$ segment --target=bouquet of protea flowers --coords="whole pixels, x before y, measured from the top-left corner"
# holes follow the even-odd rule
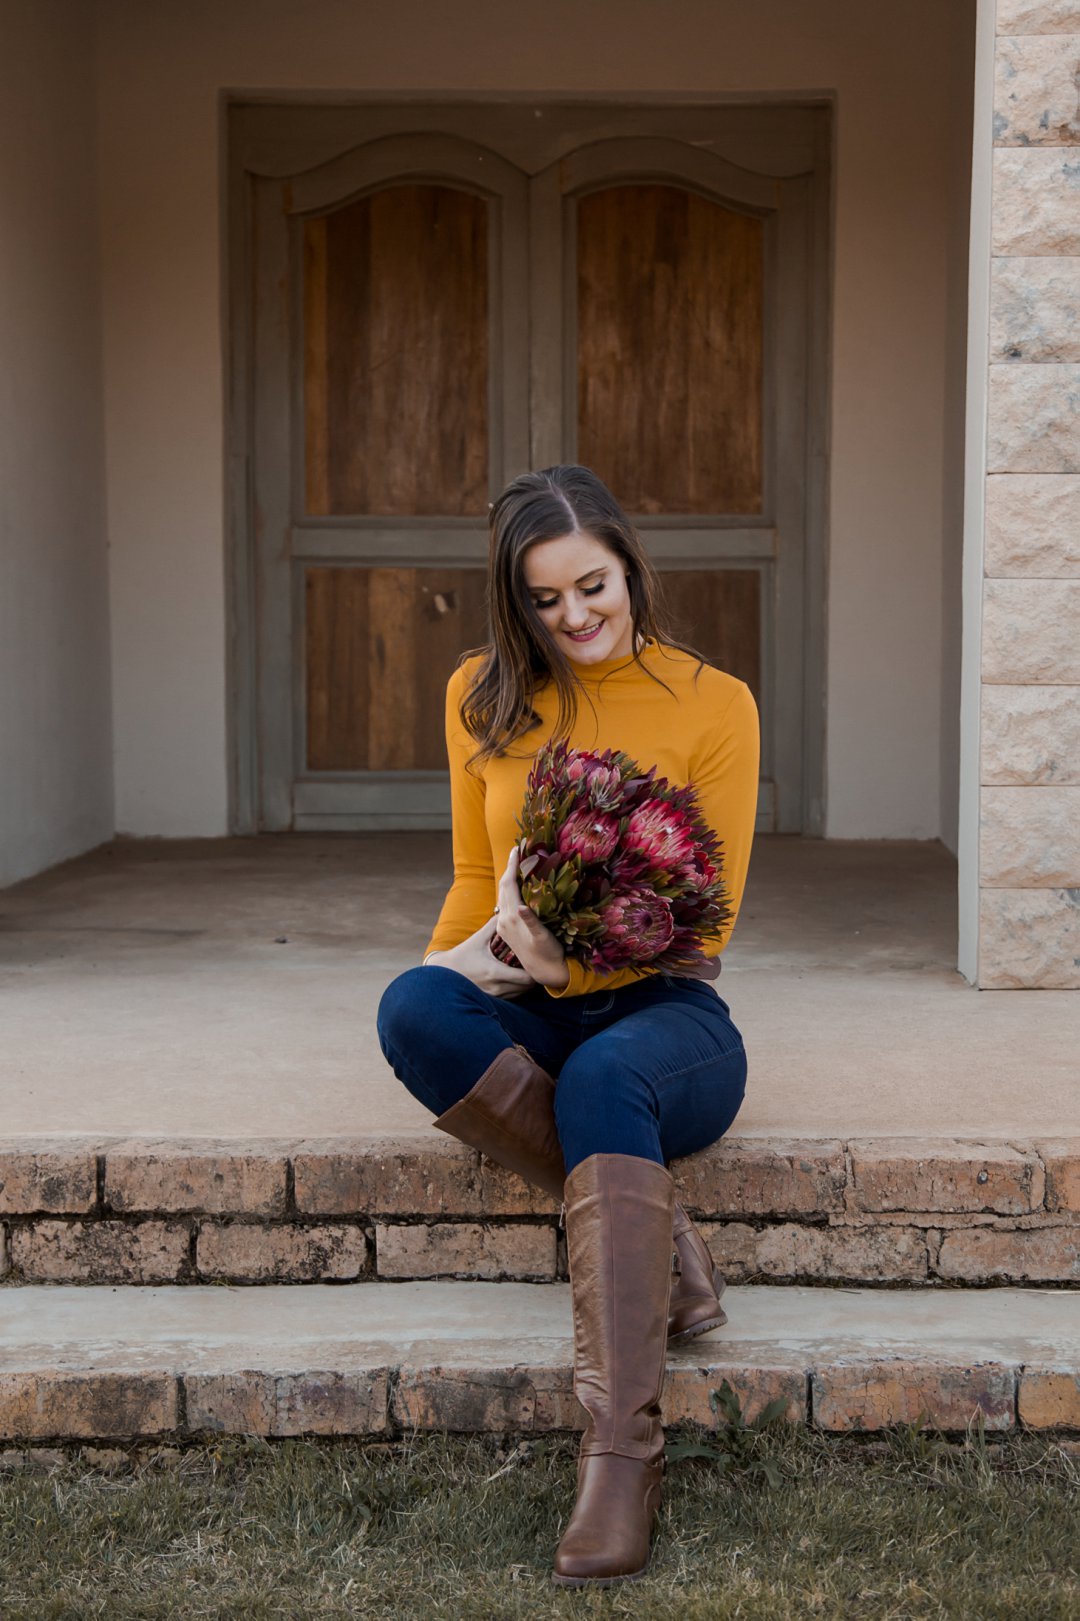
[[[625,752],[608,750],[600,754],[573,749],[562,742],[541,748],[534,761],[519,822],[519,879],[523,900],[560,941],[568,955],[599,974],[646,964],[666,972],[714,977],[720,966],[704,956],[702,942],[717,937],[732,912],[723,884],[721,846],[702,816],[693,786],[675,787],[653,767],[647,773]],[[511,949],[495,933],[489,947],[502,962],[521,967]]]

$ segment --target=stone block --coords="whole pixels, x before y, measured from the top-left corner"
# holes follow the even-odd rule
[[[1044,786],[1080,784],[1080,687],[1059,685],[997,685],[984,683],[981,689],[981,778],[985,785]]]
[[[675,1179],[678,1198],[692,1214],[710,1216],[824,1214],[843,1209],[846,1169],[842,1142],[833,1140],[771,1139],[760,1141],[727,1138],[699,1152],[673,1161],[670,1168]]]
[[[0,1146],[0,1214],[62,1213],[81,1214],[92,1212],[96,1204],[96,1149],[86,1145],[58,1146],[55,1140],[19,1139]]]
[[[1003,1143],[984,1144],[935,1139],[887,1138],[851,1143],[853,1183],[852,1206],[858,1211],[990,1211],[1002,1214],[1022,1214],[1043,1207],[1044,1171],[1035,1155],[1022,1153]]]
[[[996,31],[998,35],[1044,35],[1080,32],[1080,0],[997,0],[996,19]]]
[[[988,579],[983,582],[984,605],[983,610],[982,681],[1009,684],[1075,684],[1080,681],[1080,580]]]
[[[529,1183],[485,1155],[480,1155],[480,1195],[482,1211],[485,1216],[558,1215],[561,1203],[560,1199]]]
[[[509,1223],[503,1224],[447,1223],[412,1225],[376,1223],[376,1268],[379,1278],[469,1277],[478,1279],[553,1280],[556,1274],[556,1233],[553,1227]]]
[[[188,1430],[273,1436],[324,1435],[368,1435],[386,1432],[389,1397],[389,1374],[385,1366],[348,1371],[315,1371],[275,1373],[248,1370],[224,1373],[188,1374],[184,1378]]]
[[[1070,34],[1007,36],[998,38],[995,55],[994,136],[996,144],[1017,146],[1066,145],[1080,143],[1080,120],[1077,103],[1077,83],[1080,76],[1080,31]]]
[[[993,256],[1080,255],[1080,161],[1072,147],[996,147],[993,154],[992,251]]]
[[[298,1225],[264,1226],[250,1223],[203,1223],[196,1239],[196,1266],[200,1277],[255,1283],[295,1283],[325,1280],[345,1281],[359,1278],[368,1271],[368,1243],[363,1229],[357,1226],[322,1224],[304,1227]]]
[[[1075,1368],[1059,1369],[1028,1363],[1019,1371],[1018,1416],[1021,1425],[1034,1429],[1080,1428],[1080,1377]]]
[[[321,1215],[438,1215],[477,1216],[482,1214],[480,1154],[440,1132],[407,1140],[360,1139],[353,1149],[332,1143],[304,1142],[294,1154],[295,1199],[298,1212]]]
[[[1080,1280],[1080,1227],[1059,1226],[1011,1232],[986,1228],[956,1229],[944,1234],[935,1269],[942,1278],[971,1282],[1000,1280],[1013,1281],[1069,1282]]]
[[[697,1224],[715,1262],[729,1282],[736,1282],[752,1276],[757,1272],[757,1249],[760,1232],[749,1224],[732,1220],[715,1223],[703,1220]]]
[[[202,1212],[210,1214],[284,1215],[287,1159],[284,1152],[273,1153],[134,1140],[106,1152],[105,1199],[115,1212]]]
[[[1080,362],[1080,257],[1053,258],[1007,258],[991,260],[990,337],[990,363]]]
[[[1038,1139],[1033,1145],[1043,1161],[1046,1173],[1046,1206],[1049,1211],[1080,1213],[1080,1138],[1060,1138]]]
[[[189,1251],[189,1233],[185,1224],[159,1221],[65,1221],[46,1218],[12,1231],[11,1260],[25,1281],[134,1284],[170,1283],[176,1281],[186,1267]]]
[[[751,1425],[770,1402],[781,1398],[787,1403],[784,1418],[791,1423],[807,1422],[807,1377],[801,1363],[775,1365],[730,1361],[718,1347],[714,1349],[706,1336],[673,1354],[678,1360],[668,1362],[661,1403],[664,1424],[691,1423],[714,1431],[727,1422],[722,1409],[713,1410],[710,1397],[725,1378],[730,1384],[745,1422]]]
[[[96,1439],[119,1439],[176,1430],[178,1406],[176,1378],[161,1372],[75,1372],[37,1369],[29,1372],[0,1371],[0,1438],[34,1439],[54,1437]]]
[[[979,985],[980,989],[1080,989],[1080,888],[1048,889],[983,889],[980,894]]]
[[[1015,364],[990,366],[988,377],[987,464],[988,472],[1070,473],[1080,471],[1080,365],[1070,364]],[[1080,215],[1080,191],[1078,187],[1075,207]],[[1080,172],[1080,153],[1076,165]]]
[[[1010,889],[1043,887],[1067,889],[1080,885],[1080,786],[1035,787],[989,786],[983,788],[980,797],[980,870],[982,887]]]
[[[990,474],[986,481],[986,528],[985,571],[988,576],[1064,577],[1080,575],[1080,474]]]
[[[904,1357],[820,1365],[810,1373],[812,1422],[828,1431],[867,1431],[900,1424],[913,1425],[923,1411],[926,1415],[921,1426],[934,1425],[946,1430],[963,1430],[981,1411],[987,1429],[1004,1430],[1012,1426],[1016,1375],[1012,1366],[989,1362],[966,1366]]]
[[[572,1390],[572,1369],[568,1366],[540,1367],[518,1366],[504,1370],[468,1367],[415,1367],[405,1364],[399,1369],[391,1400],[392,1418],[407,1429],[473,1432],[583,1430],[586,1417]]]
[[[810,1280],[924,1281],[929,1273],[926,1236],[916,1229],[897,1226],[824,1227],[783,1224],[765,1227],[757,1236],[756,1270],[768,1277]]]

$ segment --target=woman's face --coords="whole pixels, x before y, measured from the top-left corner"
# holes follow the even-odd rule
[[[556,538],[534,543],[525,552],[523,562],[525,581],[538,615],[558,645],[571,660],[585,665],[632,654],[631,607],[626,570],[617,555],[591,534],[575,531]]]

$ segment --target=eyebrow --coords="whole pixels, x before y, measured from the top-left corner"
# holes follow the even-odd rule
[[[600,565],[580,577],[573,583],[579,584],[597,574],[607,571],[610,565]],[[538,586],[529,586],[528,588],[532,593],[551,594],[553,588]]]

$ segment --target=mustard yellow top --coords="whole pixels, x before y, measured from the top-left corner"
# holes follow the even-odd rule
[[[710,665],[702,666],[695,682],[696,660],[669,645],[650,639],[639,656],[666,686],[658,684],[630,656],[574,667],[584,690],[578,693],[578,716],[567,740],[572,747],[593,750],[618,749],[677,784],[694,783],[704,817],[721,840],[726,888],[731,899],[731,916],[718,939],[705,945],[707,955],[718,955],[728,942],[742,898],[749,863],[758,794],[760,741],[758,710],[747,683]],[[478,746],[461,725],[459,703],[482,657],[476,654],[452,673],[446,688],[446,739],[450,773],[454,877],[425,953],[450,949],[480,928],[493,915],[498,879],[519,836],[517,823],[535,753],[551,738],[557,717],[559,697],[549,681],[534,695],[533,706],[544,722],[513,742],[507,753],[465,771],[465,762]],[[557,998],[617,987],[657,971],[647,966],[599,974],[570,958],[568,985],[547,991]]]

